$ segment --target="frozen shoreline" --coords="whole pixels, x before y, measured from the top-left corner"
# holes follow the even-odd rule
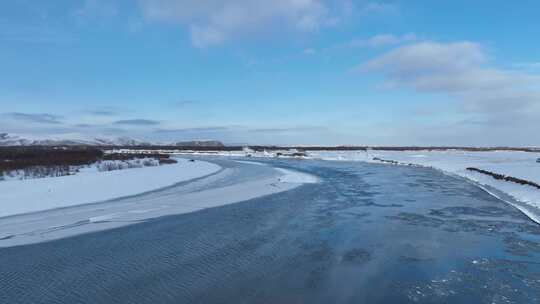
[[[217,160],[210,163],[199,160],[190,164],[209,164],[218,169],[216,173],[208,175],[169,187],[146,193],[92,204],[79,204],[64,208],[46,210],[38,212],[16,215],[0,218],[0,248],[42,242],[92,232],[106,230],[137,223],[164,216],[189,213],[201,210],[244,201],[293,189],[304,184],[319,182],[318,178],[312,175],[292,170],[277,168],[257,162],[243,163],[230,160]]]
[[[372,158],[396,161],[402,164],[410,164],[437,169],[447,173],[467,179],[479,186],[487,186],[511,197],[516,203],[503,199],[502,200],[517,208],[535,222],[540,223],[540,190],[533,187],[495,179],[487,175],[467,170],[467,167],[473,167],[538,183],[540,179],[540,164],[536,163],[536,159],[540,156],[538,153],[510,151],[470,152],[456,150],[440,151],[375,151],[319,151],[310,153],[311,157],[325,160],[358,161],[373,163],[382,163]],[[497,195],[483,188],[484,190],[500,199]]]
[[[208,175],[216,172],[222,169],[217,165],[202,161],[190,162],[186,159],[178,158],[178,163],[167,165],[120,170],[105,172],[84,172],[74,175],[23,180],[0,181],[0,218],[13,215],[66,207],[103,201],[121,197],[130,196],[158,189],[184,181]]]

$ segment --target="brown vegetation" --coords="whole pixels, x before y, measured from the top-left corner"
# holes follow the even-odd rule
[[[0,147],[0,180],[5,175],[25,179],[29,178],[63,176],[71,174],[78,171],[81,166],[87,166],[95,163],[99,163],[99,169],[103,171],[109,171],[124,168],[151,166],[159,164],[174,164],[177,160],[171,159],[169,155],[156,153],[146,154],[132,154],[116,153],[106,154],[100,149],[86,146],[80,147],[43,147],[29,146],[27,147]],[[115,163],[110,161],[129,161],[139,159],[146,159],[139,163]]]
[[[0,148],[0,171],[17,170],[37,166],[49,166],[47,167],[62,166],[66,167],[71,166],[89,165],[101,159],[104,155],[102,151],[98,149],[89,147],[71,148],[53,148],[31,147],[10,147],[8,148]]]
[[[161,161],[161,159],[170,159],[170,155],[166,154],[154,153],[110,153],[103,155],[102,160],[123,160],[121,161],[136,159],[150,158],[157,159]]]

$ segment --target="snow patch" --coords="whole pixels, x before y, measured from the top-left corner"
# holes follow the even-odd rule
[[[134,195],[173,185],[180,182],[208,175],[218,171],[221,167],[215,164],[203,161],[191,162],[185,159],[177,159],[178,163],[169,165],[103,172],[91,171],[80,172],[79,174],[66,176],[24,180],[13,180],[0,182],[0,217],[45,210],[104,201],[116,198]]]
[[[234,162],[246,164],[256,165],[263,166],[267,166],[266,164],[258,162],[248,161],[241,161],[237,160]]]

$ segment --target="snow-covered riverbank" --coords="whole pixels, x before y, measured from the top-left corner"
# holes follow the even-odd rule
[[[307,183],[316,183],[320,180],[313,175],[295,170],[278,168],[257,162],[239,162],[218,158],[208,159],[211,163],[200,160],[193,162],[180,160],[177,170],[185,170],[192,166],[193,177],[201,176],[204,168],[209,169],[205,173],[220,169],[216,173],[194,180],[142,194],[104,201],[99,203],[85,204],[82,195],[75,193],[71,202],[77,202],[56,210],[52,203],[49,210],[0,218],[0,247],[7,247],[47,241],[85,233],[105,230],[141,222],[165,216],[188,213],[235,203],[290,190]],[[89,185],[83,194],[89,194],[106,186],[110,179],[101,179]],[[129,169],[115,172],[138,171],[143,182],[151,178],[159,172],[152,172],[145,169]],[[33,202],[21,192],[14,196],[26,197],[26,203]],[[70,189],[62,188],[65,197],[72,192]],[[130,190],[136,189],[142,182],[136,182]],[[163,178],[172,178],[171,174],[163,174]],[[14,206],[11,207],[12,212],[16,212]],[[178,182],[178,175],[174,178]],[[38,180],[52,180],[52,178]],[[20,208],[29,206],[20,205]]]
[[[207,162],[201,161],[191,162],[186,159],[179,158],[177,164],[129,169],[105,172],[99,172],[95,170],[89,170],[81,172],[75,175],[25,180],[15,180],[0,182],[0,217],[18,214],[71,206],[103,201],[115,198],[134,195],[169,186],[177,183],[211,174],[220,170],[220,166]]]
[[[377,151],[324,151],[310,152],[310,157],[328,160],[341,160],[354,161],[377,162],[374,158],[396,161],[402,163],[436,168],[445,172],[466,178],[482,186],[488,186],[507,194],[530,207],[536,209],[535,215],[527,214],[536,221],[540,221],[540,190],[533,187],[495,179],[487,175],[467,170],[468,166],[533,182],[540,183],[540,163],[536,163],[536,159],[540,157],[538,153],[510,151],[472,152],[454,150],[442,151]]]

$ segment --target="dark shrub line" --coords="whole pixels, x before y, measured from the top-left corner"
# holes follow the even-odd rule
[[[399,162],[392,160],[387,160],[376,157],[373,158],[374,161],[378,161],[380,162],[393,164],[397,165],[401,164]]]
[[[492,172],[472,167],[468,167],[467,170],[476,172],[491,176],[492,177],[497,180],[502,180],[511,182],[523,185],[526,185],[534,187],[538,189],[540,189],[540,185],[534,182],[505,175]]]
[[[178,162],[174,159],[168,158],[159,158],[159,163],[160,165],[167,164],[175,164]]]
[[[91,164],[99,160],[103,157],[103,153],[101,150],[92,148],[48,149],[28,147],[21,147],[8,149],[6,148],[0,149],[0,171],[5,171],[23,169],[39,166],[54,167],[63,167],[87,165]]]
[[[28,147],[0,147],[0,180],[2,180],[4,175],[11,176],[21,176],[22,179],[52,176],[61,176],[68,175],[77,171],[79,166],[86,166],[103,161],[127,161],[139,159],[156,159],[160,164],[173,164],[177,162],[167,154],[153,153],[145,154],[139,153],[135,154],[127,153],[105,153],[101,150],[93,147],[41,147],[32,146]],[[142,166],[148,166],[144,161]]]
[[[170,155],[166,154],[154,153],[111,153],[103,155],[102,160],[129,160],[138,159],[151,158],[160,160],[163,159],[169,159]]]
[[[410,163],[403,163],[393,160],[387,160],[376,157],[375,157],[371,160],[378,161],[383,163],[387,163],[397,165],[413,166],[417,167],[421,167],[421,166],[416,164]]]

